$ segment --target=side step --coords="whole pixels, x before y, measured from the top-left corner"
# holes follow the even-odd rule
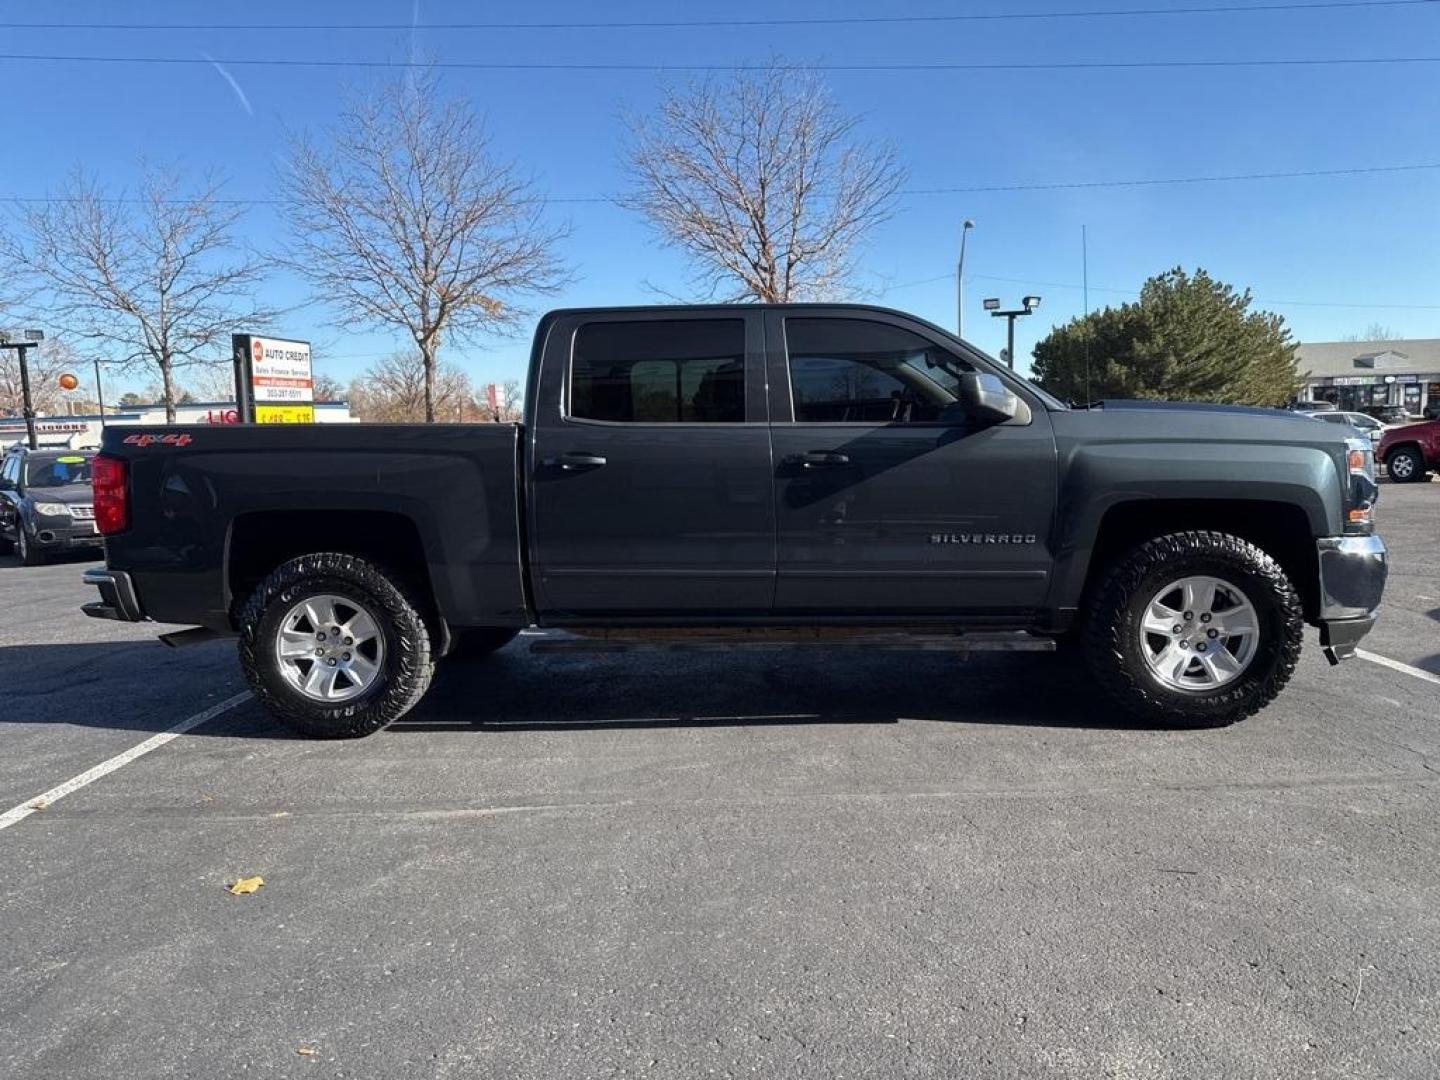
[[[857,649],[888,651],[926,651],[964,653],[983,651],[1030,652],[1054,652],[1055,640],[1019,631],[962,633],[933,631],[927,632],[863,631],[841,628],[785,628],[779,629],[682,631],[592,631],[581,637],[534,640],[529,649],[535,653],[616,653],[642,649],[675,652],[757,651],[794,648]]]

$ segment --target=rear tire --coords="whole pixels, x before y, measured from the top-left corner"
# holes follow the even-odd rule
[[[1239,721],[1266,706],[1288,682],[1300,655],[1303,638],[1303,611],[1300,599],[1278,562],[1255,545],[1228,534],[1195,531],[1162,536],[1142,544],[1112,564],[1098,589],[1083,632],[1087,665],[1105,694],[1138,720],[1175,727],[1220,727]],[[1172,613],[1159,620],[1171,624],[1157,630],[1146,628],[1146,620],[1172,610],[1162,597],[1178,599],[1183,593],[1165,591],[1186,581],[1216,583],[1203,610]],[[1253,625],[1252,633],[1225,637],[1227,619],[1232,626]]]
[[[1427,478],[1427,474],[1422,456],[1416,448],[1406,446],[1393,451],[1386,459],[1386,468],[1391,480],[1400,483],[1419,482]]]
[[[248,600],[240,616],[239,661],[256,698],[283,723],[299,733],[316,738],[351,738],[369,735],[403,715],[417,703],[428,688],[434,669],[429,631],[414,599],[379,568],[364,559],[340,553],[315,553],[287,561],[265,578]],[[308,625],[300,615],[302,631],[294,630],[297,609],[309,599],[320,599],[338,609],[360,612],[374,627],[372,655],[376,662],[364,679],[347,676],[345,685],[336,690],[336,679],[330,678],[330,691],[344,697],[335,701],[316,700],[318,691],[308,692],[300,684],[307,684],[305,660],[282,654],[282,637],[328,629]]]
[[[451,646],[443,659],[465,662],[479,661],[508,645],[519,634],[516,629],[468,628],[453,631]]]

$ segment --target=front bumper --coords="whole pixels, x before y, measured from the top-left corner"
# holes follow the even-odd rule
[[[143,621],[146,617],[139,603],[129,575],[122,571],[98,568],[85,571],[83,577],[84,584],[96,586],[99,590],[101,599],[82,605],[81,611],[90,617],[133,622]]]
[[[1387,575],[1387,548],[1378,536],[1321,537],[1317,542],[1320,602],[1317,622],[1326,657],[1333,665],[1353,656],[1359,642],[1374,627]]]
[[[96,530],[92,522],[87,520],[72,521],[67,518],[58,519],[48,518],[35,521],[32,529],[28,530],[28,542],[37,548],[52,550],[86,547],[101,547],[104,539]]]

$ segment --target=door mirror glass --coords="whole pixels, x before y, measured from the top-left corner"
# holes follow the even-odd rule
[[[961,375],[959,387],[961,404],[971,418],[981,422],[1001,423],[1014,418],[1018,411],[1018,400],[998,376],[987,373],[968,372]]]

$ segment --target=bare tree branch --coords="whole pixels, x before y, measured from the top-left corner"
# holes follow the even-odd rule
[[[891,147],[854,141],[855,120],[840,115],[815,76],[778,66],[759,73],[741,72],[723,84],[707,81],[665,90],[656,114],[632,119],[628,153],[633,189],[623,203],[644,215],[667,243],[689,254],[694,267],[693,287],[703,297],[776,302],[831,297],[844,288],[853,271],[853,249],[869,231],[889,216],[905,175]]]
[[[25,265],[34,283],[40,322],[57,327],[112,365],[148,367],[159,379],[169,422],[175,419],[176,368],[192,363],[212,363],[229,353],[229,335],[238,329],[264,326],[276,313],[256,303],[253,290],[263,278],[264,263],[237,246],[232,234],[244,211],[219,201],[221,180],[212,174],[185,192],[174,170],[144,169],[138,201],[114,198],[77,168],[59,197],[21,210],[22,233],[0,235],[0,260]]]
[[[428,379],[424,357],[418,352],[396,352],[370,366],[362,378],[352,381],[346,396],[353,414],[365,422],[413,422],[427,419],[433,423],[436,413],[445,420],[472,421],[489,418],[475,399],[473,388],[467,375],[451,365],[440,363],[431,373],[434,379]]]
[[[424,365],[425,420],[436,418],[436,359],[443,340],[467,340],[513,327],[523,315],[520,298],[556,290],[565,280],[554,249],[566,230],[541,222],[541,201],[512,167],[492,157],[479,121],[465,101],[441,99],[433,71],[386,84],[375,98],[351,103],[323,146],[304,136],[293,141],[291,165],[280,180],[293,241],[288,262],[348,322],[402,330],[414,341]]]

